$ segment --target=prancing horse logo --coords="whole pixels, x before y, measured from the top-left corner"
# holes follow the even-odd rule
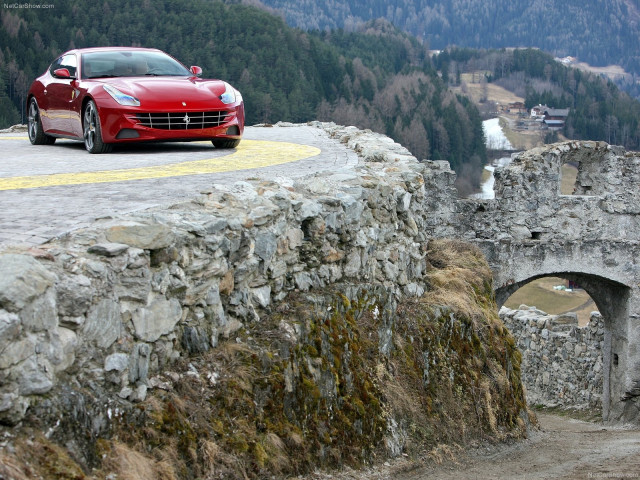
[[[187,126],[190,122],[190,118],[187,113],[186,115],[185,113],[185,118],[184,116],[183,121]]]

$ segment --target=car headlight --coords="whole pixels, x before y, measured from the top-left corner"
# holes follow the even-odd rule
[[[110,85],[103,85],[104,90],[111,95],[114,100],[118,103],[122,105],[129,106],[140,106],[140,100],[130,95],[126,94],[122,92],[116,88]]]
[[[236,93],[235,89],[225,82],[224,84],[225,86],[225,92],[219,96],[220,99],[223,103],[228,104],[234,103],[236,99]]]

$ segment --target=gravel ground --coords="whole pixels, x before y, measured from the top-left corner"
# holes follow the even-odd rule
[[[548,413],[537,413],[540,428],[530,434],[529,438],[523,441],[497,445],[481,444],[473,445],[464,451],[455,452],[438,464],[432,458],[420,466],[403,457],[375,468],[359,471],[347,470],[339,472],[311,474],[299,480],[425,480],[429,479],[448,480],[540,480],[625,479],[640,478],[640,428],[636,426],[631,427],[609,426],[598,423],[588,422]]]

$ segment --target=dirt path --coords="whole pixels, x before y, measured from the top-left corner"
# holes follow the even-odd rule
[[[619,479],[640,478],[640,429],[627,429],[586,422],[549,414],[542,413],[538,415],[541,431],[534,432],[528,440],[512,445],[495,448],[481,448],[471,453],[457,465],[427,469],[396,477],[408,480],[424,480],[428,478],[465,480],[514,479],[531,480],[554,479],[573,480],[595,478]]]
[[[449,461],[439,465],[414,469],[402,460],[388,464],[379,469],[362,472],[343,472],[339,474],[311,476],[315,479],[352,480],[499,480],[542,480],[625,479],[640,478],[640,428],[613,427],[545,413],[538,413],[540,430],[533,432],[529,439],[509,445],[488,446],[482,445],[458,454],[455,462]]]

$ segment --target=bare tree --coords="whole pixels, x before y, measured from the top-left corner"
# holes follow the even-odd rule
[[[611,144],[613,142],[615,143],[616,136],[619,124],[617,117],[610,115],[606,115],[604,125],[605,129],[605,133],[607,137],[607,143]]]
[[[28,80],[23,70],[19,70],[16,77],[15,84],[15,90],[18,95],[20,99],[21,109],[21,123],[24,124],[25,122],[25,117],[24,106],[27,92],[28,88]]]
[[[484,103],[487,101],[488,97],[488,84],[487,80],[486,75],[483,75],[480,80],[481,88],[481,92],[480,103]]]

